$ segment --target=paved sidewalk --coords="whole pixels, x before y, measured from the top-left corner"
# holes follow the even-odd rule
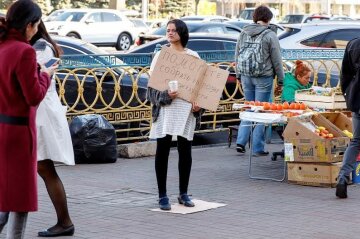
[[[225,146],[193,149],[193,166],[189,191],[193,198],[214,202],[227,203],[227,206],[207,211],[187,215],[153,212],[148,210],[157,207],[157,192],[153,157],[138,159],[120,159],[114,164],[78,165],[71,167],[61,166],[57,168],[67,190],[70,211],[76,230],[74,238],[114,239],[139,238],[153,239],[173,238],[202,239],[247,238],[251,239],[286,238],[294,239],[301,238],[322,239],[359,238],[359,226],[360,218],[359,207],[360,191],[357,185],[349,186],[349,198],[345,200],[335,199],[334,189],[292,185],[288,183],[249,179],[247,172],[248,168],[248,155],[241,156],[234,150],[234,144],[230,149]],[[39,212],[30,214],[25,238],[36,238],[37,231],[52,226],[55,222],[55,213],[43,183],[39,177]],[[172,202],[176,201],[178,184],[177,161],[177,151],[171,150],[168,177],[168,193]],[[258,164],[255,172],[263,175],[280,176],[282,161],[272,162],[269,157],[254,158]],[[281,150],[281,145],[272,144],[267,148],[271,151]],[[4,238],[3,233],[0,238]]]

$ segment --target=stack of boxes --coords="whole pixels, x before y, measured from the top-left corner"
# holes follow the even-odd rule
[[[336,186],[337,178],[345,151],[351,139],[343,132],[346,130],[352,132],[351,121],[347,116],[341,113],[325,113],[323,114],[315,114],[305,118],[291,118],[284,132],[285,148],[285,160],[288,161],[287,167],[288,171],[288,182],[302,185],[321,186],[332,187]],[[319,132],[318,128],[325,128],[330,137],[327,137]]]

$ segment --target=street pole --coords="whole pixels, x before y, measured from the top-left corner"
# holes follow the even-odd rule
[[[147,21],[148,15],[148,0],[142,0],[142,17],[144,21]]]

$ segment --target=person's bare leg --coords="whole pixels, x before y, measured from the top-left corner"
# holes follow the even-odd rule
[[[67,204],[66,194],[61,180],[58,175],[55,168],[53,161],[49,160],[44,160],[42,161],[38,161],[38,172],[44,181],[49,195],[52,202],[54,206],[57,216],[57,223],[52,227],[47,230],[53,232],[61,231],[73,225],[69,215]]]

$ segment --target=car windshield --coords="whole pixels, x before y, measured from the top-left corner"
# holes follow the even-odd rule
[[[301,30],[297,28],[286,27],[284,30],[284,31],[279,34],[278,35],[279,40],[280,40],[287,37],[295,34],[299,32]]]
[[[151,32],[150,34],[155,35],[166,35],[166,26],[162,26],[162,27],[156,29]],[[196,28],[197,30],[197,26],[195,25],[191,25],[187,24],[187,25],[189,32],[193,32]]]
[[[303,19],[303,15],[286,15],[282,21],[279,23],[286,24],[290,24],[301,23]]]
[[[253,18],[253,12],[255,11],[249,10],[245,10],[240,14],[239,18],[247,20],[252,20]]]
[[[82,19],[85,14],[85,12],[63,12],[65,13],[61,14],[54,19],[56,21],[69,21],[78,22]]]
[[[142,20],[134,19],[130,19],[130,21],[134,23],[135,27],[147,27],[147,26]]]

